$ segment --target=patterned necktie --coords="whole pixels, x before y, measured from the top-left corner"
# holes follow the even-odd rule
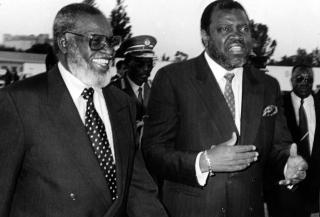
[[[85,127],[89,138],[92,144],[92,147],[95,154],[99,163],[100,167],[104,173],[105,178],[108,184],[109,189],[111,194],[112,200],[113,202],[117,198],[116,171],[116,166],[114,162],[113,157],[106,133],[105,127],[101,119],[94,106],[93,100],[93,96],[94,92],[93,88],[85,88],[81,95],[87,102],[86,112],[85,117]]]
[[[310,155],[309,144],[309,136],[307,119],[305,111],[303,105],[304,101],[302,98],[299,110],[299,134],[300,138],[298,146],[298,153],[306,159],[308,159]]]
[[[233,119],[235,119],[235,103],[234,94],[232,88],[232,80],[234,77],[235,76],[234,73],[228,73],[224,75],[225,80],[226,78],[226,83],[224,92],[224,96],[227,103],[231,112]]]

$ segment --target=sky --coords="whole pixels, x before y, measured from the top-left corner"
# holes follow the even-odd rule
[[[163,53],[172,57],[178,50],[187,53],[190,57],[194,57],[198,55],[202,52],[203,48],[200,37],[200,19],[202,11],[211,0],[125,0],[126,10],[130,19],[133,35],[149,34],[155,36],[158,42],[155,48],[156,55],[161,57]],[[277,41],[277,46],[273,58],[278,60],[285,55],[294,55],[298,48],[303,48],[310,52],[314,49],[320,46],[320,0],[239,0],[246,10],[250,18],[256,22],[266,24],[269,28],[269,36]],[[70,3],[81,2],[80,0],[0,0],[0,44],[2,41],[1,35],[5,33],[14,34],[33,34],[48,33],[52,36],[52,26],[55,15],[60,8]],[[111,9],[115,6],[116,0],[96,0],[98,9],[100,9],[109,17]]]

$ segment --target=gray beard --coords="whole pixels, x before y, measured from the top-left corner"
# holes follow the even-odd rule
[[[108,85],[110,82],[111,77],[109,72],[101,73],[97,72],[91,68],[79,54],[75,53],[75,55],[68,55],[68,66],[71,73],[77,78],[81,81],[88,86],[102,88]]]

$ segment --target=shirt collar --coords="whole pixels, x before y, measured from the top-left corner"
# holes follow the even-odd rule
[[[236,78],[238,76],[240,75],[238,74],[242,74],[243,70],[243,67],[236,68],[232,70],[229,71],[224,68],[213,60],[207,53],[206,51],[204,54],[204,55],[207,62],[210,68],[216,79],[217,80],[222,80],[222,79],[226,73],[234,73]]]
[[[291,91],[291,97],[295,104],[300,105],[301,101],[301,98],[294,93],[294,91]],[[313,98],[311,93],[308,97],[304,98],[304,105],[305,105],[309,104],[308,105],[313,103],[313,99],[312,101]]]

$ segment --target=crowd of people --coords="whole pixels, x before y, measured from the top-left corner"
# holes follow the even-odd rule
[[[293,66],[291,80],[293,91],[282,93],[276,80],[251,64],[248,60],[253,45],[247,12],[240,3],[233,0],[216,0],[209,4],[202,12],[200,30],[204,50],[198,57],[166,66],[160,69],[151,83],[148,78],[154,65],[156,38],[150,35],[137,35],[122,42],[113,33],[109,21],[103,13],[94,6],[83,3],[68,4],[59,10],[53,22],[54,52],[47,59],[47,72],[12,84],[0,90],[0,217],[60,217],[64,216],[91,217],[207,217],[211,216],[240,217],[265,217],[265,203],[270,217],[307,217],[319,212],[320,142],[319,120],[320,110],[320,96],[315,95],[312,90],[314,76],[312,67],[305,65]],[[110,69],[116,58],[117,75],[113,76]]]

